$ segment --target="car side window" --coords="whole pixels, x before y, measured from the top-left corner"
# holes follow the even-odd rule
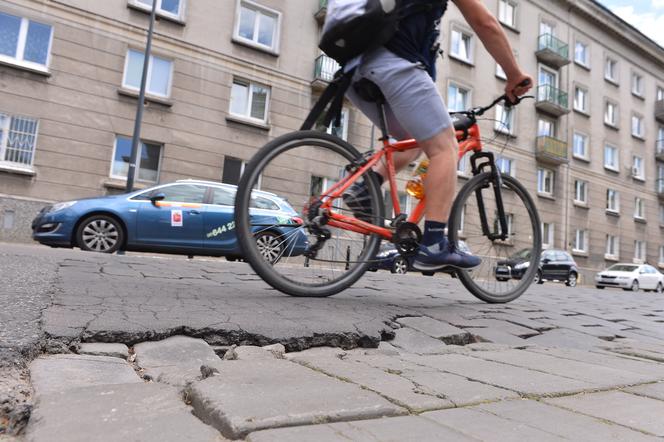
[[[147,191],[135,196],[131,198],[131,200],[140,201],[146,201],[150,200],[151,195],[155,192],[154,188],[153,190]],[[158,193],[159,189],[157,189]]]
[[[542,259],[547,259],[551,261],[554,261],[555,259],[555,254],[556,253],[548,251],[550,252],[544,252],[542,255]]]
[[[161,188],[158,193],[162,193],[166,196],[164,201],[172,202],[195,203],[203,203],[207,187],[202,185],[190,184],[180,184]]]
[[[222,188],[213,188],[212,204],[218,205],[233,206],[235,199],[235,191],[230,189]]]
[[[252,195],[250,205],[251,209],[252,208],[267,210],[280,210],[279,206],[271,200],[263,197],[257,196]]]

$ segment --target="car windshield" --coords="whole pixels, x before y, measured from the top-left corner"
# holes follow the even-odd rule
[[[617,264],[608,268],[609,272],[610,271],[633,272],[634,271],[639,267],[637,266],[621,264]]]
[[[512,259],[529,259],[531,254],[531,250],[529,249],[524,249],[517,252],[509,257]]]

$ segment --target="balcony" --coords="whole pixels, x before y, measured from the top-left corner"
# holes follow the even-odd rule
[[[316,88],[325,88],[333,79],[335,74],[340,67],[340,65],[333,59],[322,53],[315,61],[315,65],[314,78],[311,85]]]
[[[323,24],[325,20],[327,10],[327,6],[328,0],[319,0],[319,8],[315,14],[314,15],[315,19],[321,24]]]
[[[656,160],[660,161],[664,161],[664,139],[663,139],[656,141],[656,148],[655,152]]]
[[[664,99],[656,101],[655,106],[655,118],[660,122],[664,123]]]
[[[556,117],[569,113],[568,104],[568,94],[565,92],[550,85],[542,85],[537,88],[537,96],[536,107],[537,109],[550,114]]]
[[[538,136],[536,139],[536,157],[538,161],[554,165],[569,163],[568,154],[567,142],[548,136]]]
[[[536,53],[538,60],[548,65],[558,69],[570,63],[569,54],[569,47],[567,44],[550,34],[544,34],[539,36],[538,41],[538,49]]]

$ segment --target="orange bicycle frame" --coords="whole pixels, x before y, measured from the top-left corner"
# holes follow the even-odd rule
[[[392,240],[393,233],[391,229],[369,223],[350,216],[343,215],[332,210],[332,202],[337,199],[358,179],[385,157],[392,204],[396,214],[402,213],[399,201],[393,156],[395,152],[403,152],[419,148],[417,141],[413,139],[400,141],[393,143],[384,139],[382,148],[374,154],[357,170],[351,175],[341,180],[321,196],[322,203],[321,209],[327,211],[329,218],[328,225],[366,235],[376,234],[387,240]],[[481,143],[479,126],[475,124],[466,131],[456,131],[456,136],[459,143],[458,157],[459,161],[468,151],[481,152],[483,147]],[[407,222],[418,224],[424,215],[425,201],[426,197],[423,197],[409,216]]]

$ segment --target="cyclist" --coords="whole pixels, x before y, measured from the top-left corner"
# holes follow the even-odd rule
[[[407,16],[400,21],[398,31],[386,45],[350,61],[348,67],[356,67],[353,84],[365,77],[378,85],[386,99],[385,111],[391,135],[399,139],[415,138],[422,149],[394,154],[394,161],[397,171],[413,161],[424,151],[430,162],[424,184],[426,196],[424,233],[421,244],[413,264],[414,268],[421,271],[433,271],[448,267],[467,269],[477,267],[482,261],[477,257],[460,251],[450,243],[444,233],[456,190],[456,167],[458,148],[453,124],[442,98],[435,85],[436,71],[435,61],[438,53],[438,42],[440,21],[447,7],[448,0],[403,0],[403,4],[422,3],[432,4],[428,9]],[[520,69],[503,29],[481,0],[452,0],[495,60],[500,64],[507,76],[505,92],[510,101],[526,93],[532,85],[532,79]],[[358,181],[343,194],[344,201],[358,217],[371,212],[370,196],[365,181]],[[352,86],[346,96],[375,124],[379,125],[378,110],[375,105],[361,98]],[[384,163],[374,168],[381,183],[387,175]]]

